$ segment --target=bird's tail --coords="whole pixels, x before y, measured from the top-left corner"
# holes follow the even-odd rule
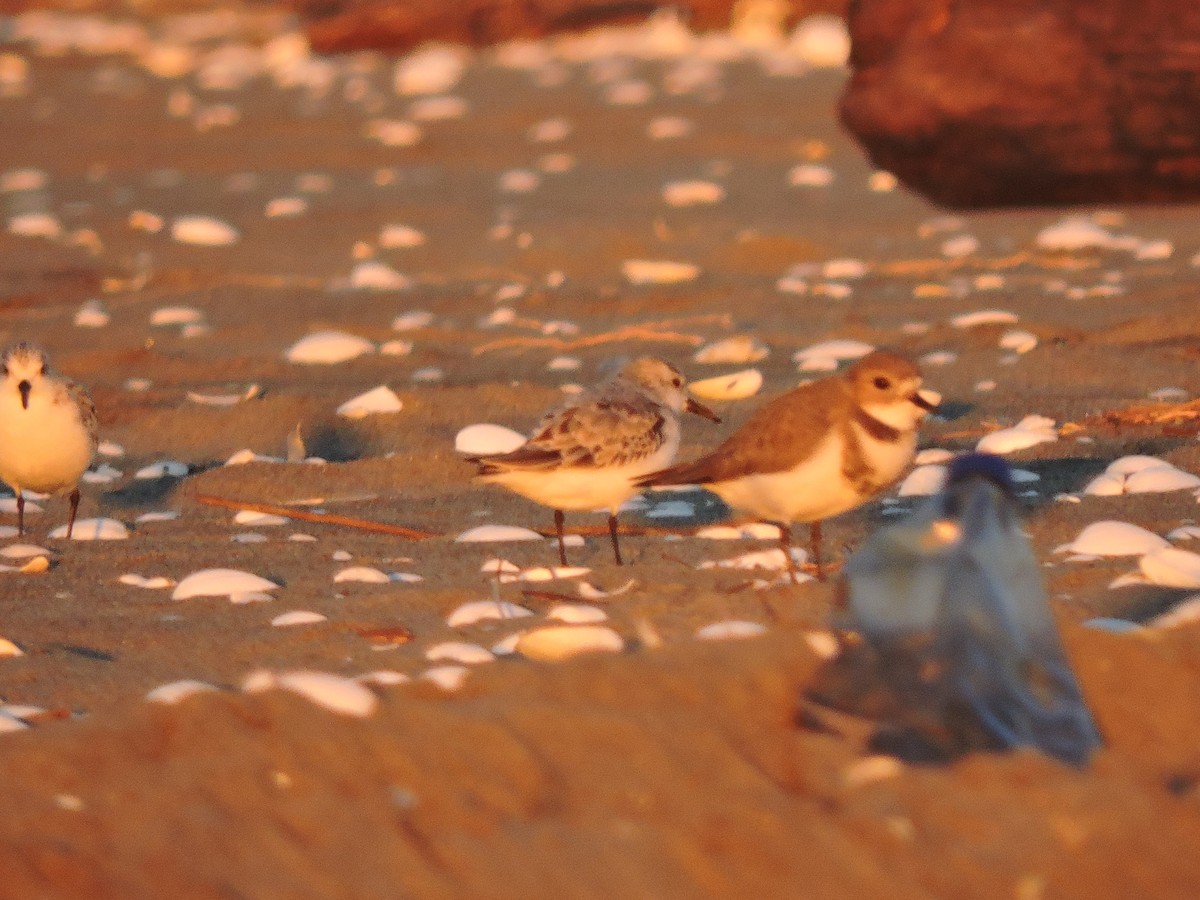
[[[687,463],[680,464],[642,476],[635,480],[635,485],[640,488],[647,488],[657,486],[669,486],[695,484],[705,484],[712,480],[698,460]]]

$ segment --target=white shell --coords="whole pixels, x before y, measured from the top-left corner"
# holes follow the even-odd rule
[[[700,269],[697,265],[685,262],[662,260],[636,260],[627,260],[622,263],[622,273],[627,280],[634,285],[679,283],[694,280],[700,275]]]
[[[947,467],[939,464],[918,465],[902,482],[898,490],[898,495],[902,497],[911,496],[929,496],[941,490],[945,483],[947,472]]]
[[[19,657],[24,655],[23,651],[13,642],[6,638],[0,637],[0,657]]]
[[[1019,319],[1015,313],[1004,310],[988,309],[961,314],[950,319],[951,326],[961,329],[965,329],[981,325],[994,324],[1007,324],[1016,323]]]
[[[268,592],[276,589],[280,586],[255,574],[239,570],[224,568],[213,568],[198,571],[190,574],[180,581],[173,592],[172,599],[179,600],[207,596],[228,596],[232,598],[236,595],[259,592]]]
[[[533,612],[527,608],[504,601],[481,600],[468,602],[461,605],[451,612],[447,618],[447,625],[452,628],[460,628],[476,624],[481,621],[518,619],[533,616]]]
[[[509,452],[523,445],[526,440],[525,436],[511,429],[498,425],[487,423],[468,425],[458,432],[455,439],[455,450],[461,453],[483,456]]]
[[[521,571],[515,575],[500,574],[499,579],[502,583],[514,581],[533,582],[543,582],[580,577],[590,573],[592,569],[585,567],[557,566],[553,567],[532,567]]]
[[[240,510],[234,517],[234,523],[240,525],[252,525],[260,527],[276,526],[286,524],[290,521],[282,516],[250,510]]]
[[[619,634],[607,626],[593,625],[556,625],[539,628],[523,633],[516,643],[516,652],[530,659],[547,662],[563,661],[584,654],[603,652],[614,653],[624,649],[624,641]]]
[[[7,546],[0,550],[0,555],[12,559],[23,559],[40,555],[52,555],[52,551],[37,545],[27,544],[20,543]]]
[[[286,351],[285,356],[290,362],[304,364],[334,364],[346,361],[374,351],[376,347],[372,342],[360,337],[336,330],[324,330],[307,335],[295,343]]]
[[[716,640],[741,639],[755,637],[766,633],[766,627],[759,623],[740,620],[728,620],[708,624],[698,629],[695,634],[696,638],[702,640]]]
[[[872,344],[850,339],[833,339],[809,346],[794,353],[793,360],[799,364],[802,370],[818,370],[814,365],[827,360],[838,362],[861,359],[876,349]]]
[[[1111,233],[1088,217],[1080,215],[1069,215],[1058,222],[1042,229],[1036,237],[1036,244],[1043,249],[1055,251],[1073,251],[1091,247],[1108,248],[1114,246],[1115,238]]]
[[[129,538],[129,532],[126,526],[118,520],[107,518],[88,518],[75,521],[72,533],[72,540],[80,541],[103,540],[120,540]],[[51,539],[66,539],[67,526],[63,525],[52,530],[47,536]]]
[[[432,682],[447,692],[452,692],[460,689],[470,670],[466,666],[455,664],[449,664],[432,667],[421,674],[421,678]]]
[[[83,303],[74,316],[73,323],[78,327],[98,328],[108,325],[111,317],[100,300],[92,299]]]
[[[366,717],[372,714],[378,706],[378,699],[372,691],[355,680],[335,674],[308,670],[295,670],[276,674],[263,671],[252,673],[243,684],[244,691],[255,693],[272,689],[279,689],[291,691],[320,706],[339,714],[357,717]]]
[[[193,245],[215,247],[232,245],[240,239],[240,234],[235,228],[227,223],[213,217],[198,215],[187,215],[176,218],[171,224],[171,236],[175,241]]]
[[[1171,546],[1165,539],[1141,527],[1121,521],[1105,520],[1089,524],[1071,543],[1056,548],[1055,552],[1067,552],[1105,557],[1142,555]]]
[[[1113,474],[1106,471],[1092,479],[1085,487],[1083,493],[1092,496],[1115,496],[1123,494],[1125,489],[1125,477]]]
[[[689,384],[689,391],[699,397],[712,400],[735,400],[752,396],[759,391],[763,383],[762,373],[756,369],[747,369],[727,375],[700,380]]]
[[[151,315],[149,321],[152,326],[162,326],[196,324],[203,321],[203,313],[194,307],[186,306],[169,306],[156,309]]]
[[[622,585],[610,591],[606,591],[588,582],[581,582],[578,586],[578,592],[583,599],[590,599],[594,600],[607,598],[620,595],[626,593],[632,589],[637,583],[635,579],[630,579]]]
[[[529,540],[542,540],[542,535],[529,529],[517,526],[495,525],[482,525],[468,530],[455,537],[455,543],[530,541]]]
[[[407,249],[417,247],[426,243],[426,235],[413,227],[399,224],[388,224],[383,227],[378,240],[380,247],[387,249]]]
[[[999,343],[1000,348],[1013,351],[1018,354],[1025,354],[1035,349],[1038,344],[1038,338],[1030,332],[1018,329],[1014,329],[1005,332],[1000,338]]]
[[[1163,613],[1155,617],[1146,623],[1149,627],[1164,628],[1171,628],[1200,621],[1200,596],[1192,596],[1182,601]]]
[[[547,619],[562,622],[568,624],[592,624],[605,621],[609,618],[606,613],[597,607],[585,604],[575,604],[559,603],[552,607],[546,614]]]
[[[710,526],[699,529],[694,536],[701,539],[718,540],[778,540],[780,535],[779,526],[770,523],[758,522],[744,524],[737,526]]]
[[[376,584],[390,583],[390,576],[377,568],[363,566],[355,566],[345,568],[337,572],[333,579],[335,583],[356,582]]]
[[[1148,553],[1139,560],[1139,570],[1151,584],[1170,588],[1191,589],[1200,588],[1200,555],[1184,550],[1168,546]]]
[[[806,16],[796,26],[791,35],[787,49],[809,65],[820,68],[834,68],[846,65],[850,57],[851,41],[845,20],[840,16],[819,13]]]
[[[134,479],[155,479],[165,477],[173,477],[178,478],[185,477],[189,471],[188,466],[182,462],[171,460],[161,460],[155,463],[140,468],[134,475]]]
[[[426,660],[435,661],[447,661],[467,665],[472,665],[490,662],[494,661],[495,657],[491,652],[477,644],[466,642],[451,641],[437,644],[427,649],[425,653]]]
[[[919,451],[914,458],[914,464],[918,466],[943,463],[949,462],[953,458],[954,454],[948,450],[940,448],[929,448],[924,450]]]
[[[364,260],[359,262],[352,268],[349,278],[349,284],[352,288],[360,290],[385,291],[407,290],[412,287],[411,279],[385,263],[377,260]]]
[[[756,362],[766,357],[769,353],[769,349],[750,335],[740,334],[721,339],[703,346],[693,356],[693,361],[703,364],[742,364]]]
[[[777,547],[771,549],[749,552],[727,559],[717,561],[707,560],[699,564],[698,569],[726,568],[743,570],[762,569],[780,571],[787,568],[785,556],[782,549]],[[799,548],[792,548],[792,556],[795,561],[802,564],[805,560],[807,555],[805,551]],[[799,573],[799,579],[804,580],[810,577]]]
[[[1133,473],[1126,478],[1125,485],[1125,492],[1130,494],[1168,492],[1200,487],[1200,478],[1193,474],[1179,469],[1169,464],[1146,468]]]
[[[683,207],[714,204],[723,200],[726,195],[725,189],[715,182],[700,180],[670,182],[663,186],[662,195],[667,205],[674,207]]]
[[[813,164],[800,164],[789,170],[787,178],[788,182],[791,186],[816,187],[825,187],[832,183],[835,177],[833,170],[826,166]]]
[[[1052,442],[1058,439],[1053,420],[1039,415],[1030,415],[1022,419],[1017,425],[991,433],[983,437],[976,445],[976,451],[1002,455],[1031,447],[1044,442]]]
[[[292,610],[275,616],[271,621],[272,626],[280,627],[313,624],[327,621],[327,617],[316,612],[304,610]]]
[[[147,693],[145,699],[150,702],[172,705],[197,694],[202,693],[214,692],[218,689],[212,684],[192,679],[185,679],[163,684],[153,689]]]
[[[404,407],[401,400],[387,385],[381,385],[343,403],[337,408],[336,413],[341,416],[354,419],[362,418],[374,414],[399,412]]]
[[[147,577],[133,573],[120,575],[118,581],[123,584],[148,589],[163,589],[174,586],[175,582],[170,579],[163,576]]]

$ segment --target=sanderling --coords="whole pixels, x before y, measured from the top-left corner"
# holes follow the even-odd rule
[[[479,466],[478,481],[498,484],[553,510],[562,565],[567,565],[563,536],[564,510],[609,509],[609,532],[617,565],[622,564],[617,534],[617,512],[622,503],[638,492],[635,479],[668,466],[677,452],[681,434],[678,413],[688,411],[719,422],[717,415],[687,395],[683,376],[672,366],[656,358],[644,357],[629,363],[608,383],[583,393],[545,415],[524,445],[508,453],[471,458]]]
[[[0,362],[3,382],[0,386],[0,479],[10,486],[16,495],[19,533],[24,534],[24,490],[46,493],[61,493],[69,490],[70,510],[66,537],[71,536],[80,498],[78,482],[90,464],[97,449],[97,420],[93,402],[85,389],[51,372],[45,352],[30,343],[21,342],[6,349]]]
[[[694,461],[642,477],[641,486],[697,484],[715,492],[732,507],[779,524],[781,545],[793,576],[790,523],[810,522],[813,559],[819,579],[824,577],[820,557],[820,521],[862,505],[895,481],[910,463],[915,452],[917,425],[941,399],[933,391],[921,391],[922,378],[916,365],[904,357],[885,351],[873,351],[843,372],[797,388],[762,407],[716,450]]]

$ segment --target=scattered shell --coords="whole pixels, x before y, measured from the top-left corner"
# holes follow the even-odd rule
[[[983,437],[976,445],[976,451],[997,454],[1005,454],[1028,448],[1041,443],[1057,441],[1058,437],[1054,420],[1038,415],[1030,415],[1022,419],[1017,425],[991,433]]]
[[[14,643],[10,640],[6,638],[0,637],[0,657],[19,657],[24,655],[23,651]]]
[[[740,620],[727,620],[708,624],[698,629],[695,634],[696,638],[702,640],[720,640],[752,638],[767,633],[766,627],[759,623]]]
[[[454,541],[458,543],[493,542],[503,542],[537,540],[542,540],[542,535],[525,527],[501,525],[482,525],[468,530],[458,535]]]
[[[806,631],[803,636],[806,642],[816,655],[822,659],[832,659],[840,652],[839,640],[834,633],[827,631]]]
[[[788,172],[787,179],[790,186],[803,187],[827,187],[833,182],[835,175],[831,169],[823,165],[811,164],[801,164],[794,167]]]
[[[118,581],[123,584],[148,589],[164,589],[172,586],[176,583],[172,580],[163,576],[148,577],[132,573],[120,575]]]
[[[1200,588],[1200,554],[1168,546],[1151,551],[1139,559],[1139,569],[1150,584],[1166,587],[1184,589],[1193,589]]]
[[[777,547],[771,549],[749,552],[724,560],[707,560],[700,563],[697,568],[704,570],[716,568],[723,568],[744,570],[763,569],[780,571],[787,568],[783,550]],[[803,564],[807,557],[806,551],[799,548],[792,548],[792,557],[796,563]],[[800,580],[810,580],[811,576],[798,573]]]
[[[410,226],[398,224],[388,224],[383,227],[378,240],[380,247],[386,249],[410,249],[424,245],[427,239],[424,233]]]
[[[179,582],[172,594],[172,600],[181,600],[196,597],[227,596],[236,603],[238,597],[272,591],[279,588],[279,585],[257,575],[239,570],[223,568],[203,569],[190,574]]]
[[[466,665],[475,665],[494,661],[495,657],[491,652],[479,645],[467,642],[450,641],[437,644],[427,649],[425,653],[426,660],[435,661],[449,661]]]
[[[403,402],[387,385],[381,385],[341,404],[336,411],[337,415],[353,419],[359,419],[371,415],[385,413],[395,413],[401,411],[403,407]]]
[[[850,38],[845,20],[837,15],[820,13],[806,16],[795,26],[789,41],[788,50],[813,67],[830,68],[845,66],[849,61],[851,46]]]
[[[455,439],[455,450],[464,454],[483,456],[509,452],[523,445],[526,440],[525,436],[511,429],[498,425],[486,423],[481,423],[465,427],[458,432]]]
[[[338,583],[356,582],[374,584],[381,584],[390,583],[391,579],[386,573],[376,568],[364,566],[354,566],[345,568],[336,573],[333,580]]]
[[[693,356],[694,361],[701,364],[742,364],[756,362],[766,357],[769,353],[769,347],[749,335],[741,334],[732,336],[704,345]]]
[[[1181,625],[1190,624],[1200,621],[1200,597],[1192,596],[1182,601],[1163,613],[1148,621],[1147,626],[1157,628],[1173,628]]]
[[[327,621],[327,617],[319,613],[303,610],[293,610],[275,616],[271,621],[271,625],[279,627],[313,624]]]
[[[1096,496],[1111,496],[1125,494],[1169,492],[1200,487],[1200,477],[1177,468],[1165,460],[1142,455],[1120,457],[1109,465],[1103,473],[1092,480],[1084,489],[1085,494]]]
[[[724,525],[701,528],[695,534],[695,538],[714,540],[778,540],[780,536],[780,531],[778,526],[772,523],[750,523],[737,526]]]
[[[134,475],[134,479],[156,479],[165,477],[180,478],[187,476],[189,472],[188,466],[182,462],[171,460],[162,460],[141,468]]]
[[[305,364],[334,364],[346,361],[374,351],[376,345],[364,338],[334,330],[327,330],[309,334],[295,343],[286,351],[285,356],[290,362]]]
[[[177,242],[200,246],[216,247],[234,245],[241,238],[237,229],[227,223],[212,217],[197,215],[188,215],[176,218],[171,224],[171,236]]]
[[[75,521],[72,533],[72,540],[79,541],[104,540],[119,540],[126,539],[130,536],[127,527],[119,521],[111,518],[88,518]],[[51,539],[66,539],[67,527],[63,525],[51,531],[48,536]]]
[[[798,364],[801,371],[832,371],[843,361],[861,359],[876,349],[873,345],[850,339],[834,339],[815,344],[797,351],[793,356],[793,360]]]
[[[153,522],[158,522],[175,521],[180,517],[178,511],[151,511],[138,516],[135,522],[139,524]]]
[[[663,199],[671,207],[686,207],[698,205],[708,205],[717,203],[724,199],[726,194],[723,187],[715,182],[699,180],[669,182],[665,185],[662,192]]]
[[[696,265],[684,262],[663,260],[627,260],[622,263],[622,274],[632,284],[637,285],[682,283],[696,279],[700,273],[700,268]]]
[[[217,690],[215,686],[206,682],[192,679],[183,679],[158,686],[147,693],[145,699],[150,702],[172,705],[197,694],[213,692]]]
[[[903,763],[897,757],[884,755],[874,755],[858,760],[846,767],[842,774],[843,781],[849,787],[858,787],[890,779],[899,775],[903,770]]]
[[[202,405],[221,407],[231,407],[245,401],[253,399],[261,393],[261,386],[257,384],[251,384],[244,392],[232,394],[205,394],[197,392],[188,391],[186,395],[189,401]]]
[[[712,400],[735,400],[752,396],[758,392],[763,382],[762,373],[756,369],[747,369],[732,374],[700,380],[689,384],[689,390],[696,396]]]
[[[290,520],[284,516],[245,509],[237,512],[234,517],[234,523],[240,525],[251,525],[260,527],[277,526],[287,524]]]
[[[600,652],[615,653],[624,649],[624,641],[618,633],[607,626],[593,625],[558,625],[538,628],[523,633],[516,643],[516,652],[530,659],[546,662],[564,661],[580,655]]]
[[[98,328],[103,327],[109,324],[111,317],[101,301],[95,299],[91,299],[82,304],[75,314],[73,322],[77,327]]]
[[[990,309],[965,313],[951,318],[950,323],[954,328],[965,329],[982,325],[1015,323],[1019,320],[1017,314],[1004,310]]]
[[[295,693],[316,704],[338,714],[356,717],[369,717],[378,707],[378,698],[371,690],[352,679],[330,673],[307,670],[300,670],[277,673],[261,670],[250,674],[243,683],[243,689],[252,694],[274,689],[285,690]]]
[[[460,628],[476,624],[481,621],[518,619],[533,616],[533,612],[527,608],[504,601],[481,600],[468,602],[458,607],[447,616],[447,625],[452,628]]]
[[[24,559],[35,556],[42,555],[52,555],[52,551],[36,545],[26,544],[14,544],[0,550],[0,555],[10,559]]]
[[[947,473],[947,466],[939,464],[929,464],[916,467],[903,481],[898,490],[899,497],[916,496],[928,496],[936,493],[941,490],[944,485]]]
[[[594,606],[583,604],[573,604],[559,603],[552,607],[546,614],[547,619],[558,621],[568,624],[591,624],[607,620],[608,616],[604,611]]]
[[[1091,523],[1071,542],[1055,548],[1055,553],[1067,552],[1105,557],[1141,555],[1171,547],[1166,540],[1150,531],[1127,522],[1105,520]]]
[[[432,667],[421,674],[421,678],[432,682],[447,692],[454,692],[461,688],[469,672],[468,668],[462,665],[452,664]]]
[[[28,212],[15,215],[8,220],[7,229],[11,234],[26,237],[38,237],[50,239],[58,238],[62,233],[62,226],[59,220],[50,213],[40,212]]]
[[[599,600],[608,598],[626,593],[632,589],[637,583],[635,579],[630,579],[622,585],[610,591],[606,591],[588,582],[581,582],[578,586],[578,592],[583,599]]]
[[[1018,354],[1025,354],[1035,349],[1038,344],[1037,336],[1027,331],[1014,329],[1005,332],[1001,336],[999,343],[1000,348],[1008,350]]]
[[[352,268],[349,278],[349,286],[358,290],[385,291],[409,290],[412,286],[412,279],[383,262],[376,260],[364,260],[359,262]]]
[[[533,582],[542,582],[580,577],[590,573],[592,569],[584,567],[556,566],[554,567],[534,567],[520,571],[517,575],[500,574],[499,579],[503,584],[514,581]]]

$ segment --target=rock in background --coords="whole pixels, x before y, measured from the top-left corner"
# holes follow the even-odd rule
[[[856,0],[850,11],[853,75],[841,102],[842,121],[861,141],[876,164],[938,202],[955,207],[1101,202],[1158,202],[1200,199],[1200,4],[1160,0]]]

